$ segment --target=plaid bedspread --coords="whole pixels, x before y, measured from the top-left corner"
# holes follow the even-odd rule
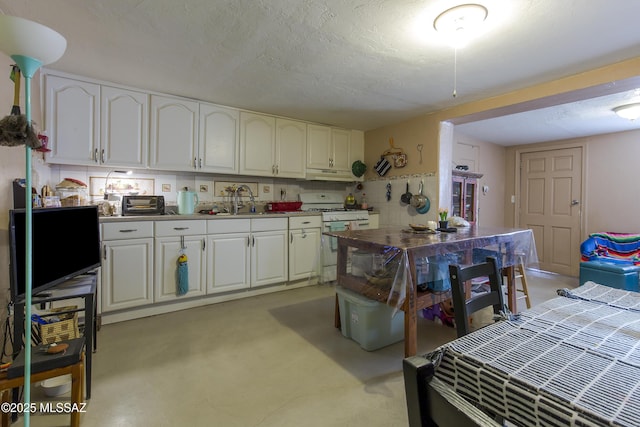
[[[449,385],[458,393],[485,410],[502,416],[513,424],[524,427],[541,426],[640,426],[640,294],[611,288],[588,282],[578,289],[559,291],[559,296],[522,313],[517,320],[503,321],[486,327],[443,346],[431,355],[437,362],[436,376]]]

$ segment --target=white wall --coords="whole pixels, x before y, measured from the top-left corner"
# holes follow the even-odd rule
[[[478,224],[485,226],[505,226],[505,215],[504,211],[506,170],[505,171],[506,148],[489,142],[478,140],[458,132],[454,132],[454,162],[458,164],[458,160],[464,164],[471,163],[457,158],[459,152],[456,148],[456,144],[463,144],[467,147],[473,147],[477,154],[475,167],[470,167],[470,171],[480,173],[484,175],[479,181],[479,203]],[[481,188],[488,186],[488,191],[484,194]],[[459,153],[463,157],[471,151],[467,148],[466,153]]]
[[[585,198],[583,202],[585,219],[585,236],[592,232],[605,231],[636,233],[640,233],[640,130],[584,138],[576,141],[586,142]]]

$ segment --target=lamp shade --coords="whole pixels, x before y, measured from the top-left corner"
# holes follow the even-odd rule
[[[0,50],[13,58],[15,56],[25,56],[33,59],[44,65],[57,61],[65,52],[67,43],[65,38],[55,31],[41,24],[22,18],[0,14]]]

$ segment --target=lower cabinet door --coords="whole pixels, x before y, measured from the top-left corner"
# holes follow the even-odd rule
[[[136,239],[107,241],[103,242],[103,256],[101,288],[101,306],[102,312],[108,312],[116,310],[130,308],[153,303],[153,238],[148,238]]]
[[[320,228],[313,228],[309,229],[290,230],[289,257],[289,280],[292,281],[306,279],[317,276],[319,270],[320,258]]]
[[[181,237],[169,237],[155,238],[155,279],[154,294],[155,302],[168,301],[186,297],[204,295],[205,291],[204,280],[206,276],[205,238],[201,236],[184,236],[184,252],[187,256],[189,291],[184,295],[178,295],[178,277],[177,270],[181,247]]]
[[[288,281],[288,251],[287,230],[280,231],[269,231],[252,233],[251,238],[251,286],[256,287]]]
[[[208,236],[207,243],[207,293],[210,294],[246,288],[250,287],[250,237],[249,233],[232,233],[228,234],[220,234]]]

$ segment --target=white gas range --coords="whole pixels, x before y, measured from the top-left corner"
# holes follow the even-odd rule
[[[344,196],[342,193],[330,192],[308,192],[299,194],[299,199],[303,203],[300,209],[309,212],[322,212],[323,231],[342,231],[350,229],[365,229],[369,228],[369,213],[367,210],[355,209],[345,209],[344,204]],[[335,237],[323,236],[322,241],[322,267],[321,282],[323,283],[335,281],[337,277],[337,240]]]

